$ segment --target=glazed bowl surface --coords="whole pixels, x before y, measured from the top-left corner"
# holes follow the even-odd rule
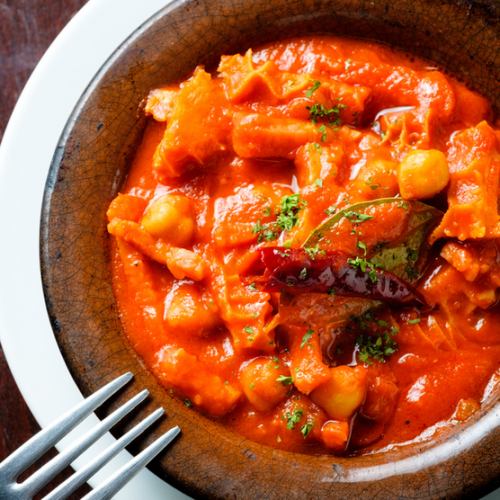
[[[493,489],[500,475],[500,415],[498,391],[492,390],[481,410],[468,422],[440,434],[438,438],[362,457],[309,456],[280,451],[244,439],[186,407],[170,395],[145,368],[123,335],[111,285],[110,258],[105,213],[110,201],[120,188],[146,124],[138,107],[151,88],[183,79],[200,63],[211,69],[222,54],[238,52],[273,40],[312,33],[326,33],[377,40],[429,60],[489,98],[497,113],[500,107],[498,50],[500,46],[500,6],[495,0],[478,2],[417,0],[380,1],[348,0],[256,0],[250,4],[234,0],[179,0],[168,5],[129,37],[97,74],[70,117],[53,160],[46,187],[41,224],[41,260],[45,296],[55,335],[72,373],[85,395],[94,391],[106,381],[130,369],[136,376],[135,387],[148,387],[153,397],[142,415],[161,404],[169,416],[154,432],[160,433],[175,423],[181,426],[184,434],[154,467],[157,474],[194,497],[229,498],[433,498],[454,497]],[[118,433],[134,424],[129,420]]]

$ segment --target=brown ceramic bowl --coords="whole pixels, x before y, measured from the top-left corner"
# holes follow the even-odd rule
[[[177,487],[196,497],[255,499],[303,498],[447,498],[477,494],[494,488],[500,475],[500,440],[498,392],[492,394],[474,418],[432,440],[364,457],[309,456],[280,451],[251,442],[194,412],[168,395],[142,364],[123,335],[111,287],[108,242],[105,220],[106,207],[119,189],[143,129],[144,120],[137,108],[152,87],[184,78],[199,63],[212,67],[221,54],[244,50],[270,40],[313,32],[330,33],[375,39],[429,59],[492,100],[497,112],[500,107],[499,21],[500,5],[497,0],[256,0],[249,2],[230,0],[176,0],[138,29],[113,55],[93,80],[69,120],[54,157],[47,184],[41,223],[41,255],[46,301],[55,334],[71,372],[86,395],[127,369],[136,375],[135,387],[147,387],[152,395],[150,406],[164,405],[169,416],[155,431],[162,432],[174,423],[180,425],[184,434],[158,462],[153,470]]]

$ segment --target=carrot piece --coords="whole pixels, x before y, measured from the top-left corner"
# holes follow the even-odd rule
[[[289,327],[290,366],[294,384],[298,390],[307,395],[330,378],[330,374],[328,366],[322,360],[322,355],[318,333],[305,328],[295,327]]]
[[[154,370],[162,382],[166,385],[180,389],[192,402],[214,416],[222,416],[233,408],[241,396],[241,391],[232,384],[224,382],[221,377],[211,372],[204,363],[200,362],[197,357],[189,353],[183,348],[167,345],[158,354]]]
[[[286,398],[291,386],[290,374],[288,368],[282,363],[270,356],[260,356],[249,361],[243,364],[240,370],[239,379],[245,395],[252,405],[260,411],[269,411]]]
[[[321,429],[321,438],[325,446],[330,449],[337,452],[341,452],[346,449],[350,433],[349,423],[344,421],[332,420],[328,420],[323,425]]]
[[[148,203],[145,199],[126,194],[118,194],[112,201],[107,211],[108,222],[115,218],[130,220],[130,221],[139,222]]]

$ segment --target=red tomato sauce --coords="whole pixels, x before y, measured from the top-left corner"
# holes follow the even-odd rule
[[[187,81],[151,91],[144,110],[151,118],[125,183],[108,210],[114,288],[124,330],[133,348],[163,385],[190,406],[248,438],[273,447],[307,453],[364,453],[432,434],[433,426],[450,426],[467,419],[480,408],[486,386],[498,380],[500,355],[498,288],[500,284],[498,193],[499,168],[498,135],[488,101],[427,63],[373,43],[322,36],[313,36],[274,43],[242,55],[224,56],[212,75],[199,66]],[[399,279],[418,300],[403,304],[352,291],[361,280],[373,287],[383,283]],[[295,276],[285,275],[282,289],[268,286],[278,270],[260,260],[263,247],[286,260],[288,248],[302,259]],[[310,274],[321,257],[337,284],[327,291],[315,287]],[[337,268],[327,266],[334,255]]]

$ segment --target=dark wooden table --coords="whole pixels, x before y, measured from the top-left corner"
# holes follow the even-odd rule
[[[24,85],[35,66],[52,41],[71,18],[87,0],[0,0],[0,141],[15,103]],[[6,362],[2,349],[0,347],[0,461],[33,435],[39,428],[17,388]],[[71,498],[78,498],[89,489],[84,488]],[[67,477],[72,471],[67,469],[60,477]]]

